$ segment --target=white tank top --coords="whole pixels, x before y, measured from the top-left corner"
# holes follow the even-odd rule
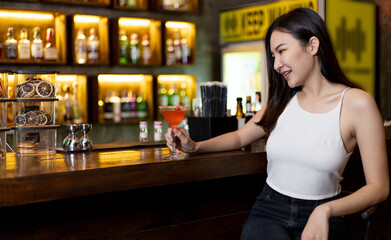
[[[319,114],[306,111],[299,106],[296,94],[288,104],[283,112],[278,119],[275,127],[268,138],[266,149],[268,162],[267,169],[268,176],[266,181],[271,188],[285,195],[296,198],[310,200],[319,200],[335,196],[339,194],[341,190],[340,181],[343,179],[342,174],[349,158],[352,153],[347,153],[344,147],[340,131],[340,115],[343,96],[348,87],[343,92],[337,106],[332,110],[326,113]]]

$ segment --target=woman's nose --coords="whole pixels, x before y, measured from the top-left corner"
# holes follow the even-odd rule
[[[274,68],[277,72],[281,72],[280,71],[282,67],[282,65],[278,58],[275,58],[274,61]]]

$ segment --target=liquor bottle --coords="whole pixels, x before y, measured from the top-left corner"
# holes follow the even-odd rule
[[[176,63],[181,63],[182,61],[182,55],[181,42],[179,31],[180,30],[176,29],[174,31],[174,38],[173,43],[174,51],[175,55]]]
[[[73,85],[72,96],[72,108],[73,122],[78,124],[82,123],[82,111],[80,106],[80,102],[78,100],[78,82],[76,81],[74,81],[72,85]]]
[[[142,44],[141,42],[142,47],[143,57],[143,64],[145,64],[146,65],[151,63],[151,51],[149,38],[149,34],[143,34],[142,39]]]
[[[159,84],[158,94],[159,100],[159,106],[168,106],[169,102],[169,101],[166,88],[165,88],[164,84]]]
[[[111,100],[111,91],[108,91],[106,95],[106,97],[104,101],[104,120],[107,121],[112,121],[114,117],[113,112],[113,104]]]
[[[137,119],[137,100],[135,94],[133,92],[129,91],[128,93],[130,105],[130,118],[134,120],[135,119]]]
[[[174,49],[173,44],[173,40],[171,39],[167,39],[166,42],[166,64],[169,65],[174,65],[176,62],[176,58]]]
[[[252,110],[252,107],[251,96],[246,96],[246,112],[245,116],[253,116],[254,114]]]
[[[120,122],[121,120],[121,100],[118,95],[118,93],[117,91],[113,91],[112,93],[111,100],[113,108],[113,121],[116,122]]]
[[[119,6],[124,7],[126,4],[126,0],[118,0],[117,2]]]
[[[240,97],[238,97],[237,100],[236,115],[235,113],[236,118],[244,118],[244,116],[242,104],[242,98]]]
[[[169,105],[172,106],[178,106],[180,102],[180,97],[178,93],[177,87],[176,87],[175,83],[172,83],[168,92],[169,100]]]
[[[43,42],[40,37],[40,29],[39,27],[35,27],[33,31],[34,32],[33,39],[31,46],[31,53],[32,57],[35,61],[40,60],[43,58]]]
[[[119,43],[119,63],[122,64],[126,64],[128,63],[128,59],[129,43],[128,38],[126,35],[126,31],[124,30],[120,30]]]
[[[181,46],[182,56],[182,64],[188,64],[190,62],[191,52],[190,48],[187,41],[187,31],[184,29],[182,32]]]
[[[137,8],[137,0],[127,0],[127,7],[133,8]]]
[[[182,82],[181,85],[181,89],[179,95],[180,95],[180,99],[184,106],[189,106],[190,108],[190,99],[187,94],[187,86],[186,82]]]
[[[3,38],[0,36],[0,59],[2,59],[6,56],[3,55],[5,55],[4,52],[5,54],[4,45]]]
[[[162,122],[160,121],[154,121],[154,141],[162,141],[163,139]]]
[[[8,37],[6,41],[5,42],[5,48],[6,58],[9,59],[17,59],[18,55],[17,45],[17,41],[14,37],[14,31],[13,27],[9,27],[8,29],[7,36]]]
[[[54,28],[49,28],[47,29],[46,38],[46,42],[44,48],[44,60],[55,61],[56,61],[58,56],[57,52],[57,48],[55,44],[54,33]]]
[[[166,10],[173,8],[173,0],[163,0],[162,3],[162,4],[161,8],[164,9],[168,9]]]
[[[255,105],[254,112],[256,112],[260,110],[261,110],[262,106],[261,101],[262,101],[261,96],[261,92],[257,91],[255,97]]]
[[[22,28],[20,34],[20,40],[18,44],[18,59],[27,60],[31,58],[31,51],[30,53],[31,45],[30,40],[28,40],[28,34],[26,29],[24,28]]]
[[[129,47],[130,56],[130,60],[132,64],[136,64],[139,63],[140,55],[140,46],[138,38],[138,34],[136,33],[132,33],[134,34],[131,34],[130,46]]]
[[[128,96],[128,92],[125,90],[123,90],[121,96],[121,119],[123,120],[127,120],[131,119],[131,109],[130,98]]]
[[[81,29],[79,29],[77,33],[77,36],[75,40],[75,62],[79,64],[85,64],[87,61],[87,40],[83,30]]]
[[[95,28],[91,28],[90,31],[90,35],[87,42],[87,55],[88,63],[99,63],[100,59],[100,42],[99,38],[96,33]]]
[[[73,103],[71,97],[71,91],[70,86],[66,85],[64,85],[65,90],[64,99],[63,97],[65,107],[64,122],[67,123],[71,123],[73,120]]]
[[[144,99],[141,92],[140,92],[137,98],[137,117],[139,120],[143,120],[148,118],[148,106],[147,102],[145,98]]]

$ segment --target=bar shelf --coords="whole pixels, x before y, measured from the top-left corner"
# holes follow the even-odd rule
[[[160,11],[173,12],[182,12],[197,13],[198,11],[198,0],[152,0],[151,2],[151,6],[152,10]]]
[[[99,7],[106,7],[110,6],[111,2],[111,0],[43,0],[44,3],[60,3],[78,5],[94,6]]]
[[[113,0],[113,8],[117,9],[132,10],[148,10],[148,0]]]

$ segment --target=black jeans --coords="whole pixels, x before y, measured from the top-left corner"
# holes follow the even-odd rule
[[[339,198],[338,196],[322,200],[306,200],[298,199],[286,196],[275,191],[269,186],[266,183],[263,191],[257,198],[255,203],[247,220],[243,227],[241,239],[246,240],[299,240],[309,217],[313,210],[319,205],[332,200]],[[343,221],[343,217],[332,217],[329,222],[329,240],[336,240],[345,239],[345,225]]]

